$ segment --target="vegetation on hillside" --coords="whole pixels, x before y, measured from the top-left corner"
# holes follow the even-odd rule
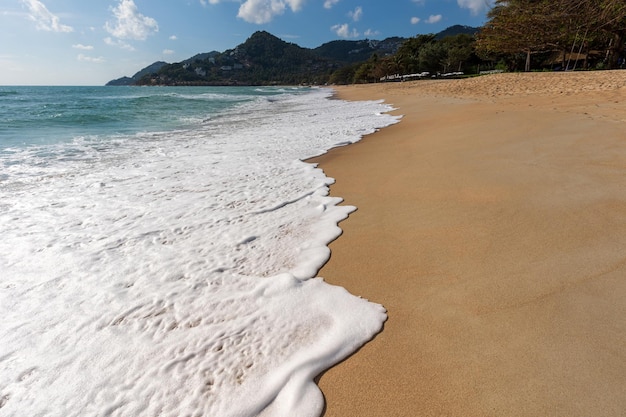
[[[318,83],[324,82],[333,64],[326,59],[318,56],[310,50],[291,43],[286,42],[266,32],[255,32],[248,40],[234,49],[219,53],[201,54],[188,60],[178,63],[166,65],[157,72],[145,75],[138,81],[138,85],[242,85]]]
[[[395,54],[383,57],[374,54],[366,62],[342,68],[332,74],[329,81],[338,84],[361,83],[374,82],[398,75],[417,74],[428,73],[433,75],[460,71],[477,72],[481,62],[474,52],[475,37],[471,35],[463,33],[457,35],[445,37],[439,41],[435,34],[421,35],[406,40]]]
[[[374,54],[386,56],[394,54],[407,38],[396,37],[392,37],[380,41],[367,39],[355,41],[337,40],[326,43],[314,49],[313,52],[317,55],[344,64],[352,64],[362,62],[367,60]]]
[[[199,85],[342,84],[374,82],[382,80],[400,80],[415,76],[435,76],[449,74],[476,74],[482,70],[583,69],[624,67],[626,35],[626,0],[496,0],[493,8],[489,11],[487,23],[481,28],[453,26],[438,34],[418,35],[408,39],[394,37],[383,40],[333,41],[314,49],[308,49],[282,40],[266,32],[257,32],[236,48],[222,53],[214,52],[197,55],[185,61],[173,64],[157,63],[132,77],[112,81],[120,84],[133,82],[140,85]]]
[[[405,41],[396,54],[384,57],[373,56],[364,63],[340,69],[331,76],[331,82],[342,83],[374,82],[383,79],[404,79],[393,75],[454,73],[463,72],[470,74],[497,68],[502,70],[565,69],[580,69],[621,68],[625,67],[626,19],[626,2],[622,0],[497,0],[488,14],[488,22],[474,35],[463,33],[452,36],[418,35]]]
[[[394,71],[413,71],[420,67],[410,58],[419,52],[410,50],[415,45],[411,39],[391,37],[381,41],[373,40],[349,41],[345,40],[333,41],[314,49],[308,49],[282,40],[266,32],[255,32],[247,41],[233,49],[221,53],[215,52],[200,54],[181,62],[172,64],[161,63],[158,68],[151,66],[141,71],[131,78],[127,77],[111,81],[108,85],[244,85],[345,83],[374,81]],[[454,39],[463,44],[463,50],[474,39],[466,33],[474,33],[479,29],[456,25],[437,35],[425,35],[434,46],[432,50],[422,52],[420,63],[433,71],[460,66],[465,57],[458,57],[459,53],[448,53],[447,48],[455,43],[449,39]],[[455,36],[447,36],[447,34],[460,34]]]

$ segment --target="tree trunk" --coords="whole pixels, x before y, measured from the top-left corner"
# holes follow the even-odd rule
[[[529,50],[527,50],[527,53],[525,67],[525,72],[529,72],[530,71],[531,59],[531,51]]]
[[[626,39],[626,32],[622,31],[614,33],[612,45],[609,50],[608,69],[614,69],[618,67],[618,62],[620,55],[623,50]]]

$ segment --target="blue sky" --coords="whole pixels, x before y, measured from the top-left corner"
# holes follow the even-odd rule
[[[201,52],[220,51],[233,48],[244,41],[257,30],[265,30],[287,41],[312,48],[335,39],[382,39],[393,36],[409,37],[424,33],[435,33],[455,24],[479,26],[485,22],[485,13],[494,0],[3,0],[0,4],[0,85],[101,85],[112,79],[134,73],[155,61],[178,62]]]

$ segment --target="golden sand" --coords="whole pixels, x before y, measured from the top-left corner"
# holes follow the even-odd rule
[[[424,81],[336,88],[341,99],[382,99],[396,107],[403,120],[350,146],[333,150],[317,160],[328,176],[337,179],[330,192],[359,209],[340,225],[345,233],[331,245],[332,258],[318,275],[388,309],[389,318],[383,331],[354,355],[321,376],[319,383],[328,403],[325,417],[452,416],[626,416],[626,71],[583,73],[500,74],[465,80]]]

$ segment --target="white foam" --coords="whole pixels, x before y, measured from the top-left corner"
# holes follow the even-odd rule
[[[349,143],[398,119],[381,113],[390,109],[381,103],[328,100],[329,91],[321,90],[242,106],[239,113],[212,119],[199,130],[143,135],[106,144],[83,141],[69,145],[81,150],[81,158],[58,157],[39,164],[25,161],[34,150],[12,152],[9,156],[17,161],[0,184],[0,341],[0,415],[111,416],[147,415],[180,416],[318,416],[324,401],[312,378],[351,353],[379,331],[386,316],[383,308],[312,277],[330,255],[326,244],[341,233],[337,225],[354,207],[338,206],[339,199],[327,196],[330,180],[320,170],[300,160],[321,153],[335,145]]]

